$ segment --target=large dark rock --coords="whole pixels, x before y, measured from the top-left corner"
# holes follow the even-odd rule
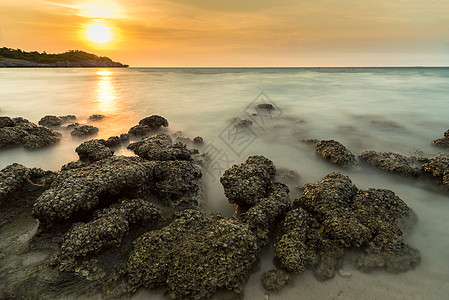
[[[158,115],[152,115],[150,116],[145,118],[139,121],[139,125],[144,125],[148,126],[152,131],[161,127],[168,127],[169,125],[168,121],[163,117]]]
[[[412,160],[400,154],[389,152],[364,151],[359,155],[359,159],[363,160],[372,165],[378,168],[386,171],[403,175],[414,176],[419,176],[421,173],[419,169],[412,166]]]
[[[422,168],[423,172],[432,177],[441,185],[444,189],[449,190],[449,154],[439,153],[435,158],[431,159],[427,163],[423,164]]]
[[[348,167],[357,164],[355,157],[346,147],[337,141],[333,140],[323,140],[315,144],[316,152],[320,154],[324,158],[332,162],[333,163],[343,167]]]
[[[127,272],[128,284],[133,291],[141,285],[152,288],[160,286],[166,286],[168,290],[166,294],[175,299],[203,299],[209,297],[218,289],[226,289],[236,292],[240,292],[244,283],[260,252],[257,240],[246,225],[234,219],[225,218],[217,214],[211,215],[193,210],[185,210],[175,215],[175,219],[167,226],[159,230],[147,232],[134,242],[134,248],[129,257],[127,265]]]
[[[180,143],[172,144],[172,140],[170,136],[161,132],[160,134],[155,135],[130,144],[128,147],[128,149],[132,150],[139,156],[148,160],[156,160],[160,161],[175,160],[191,160],[191,154],[184,144]]]
[[[92,135],[98,133],[99,129],[96,127],[88,125],[81,125],[83,126],[76,127],[71,133],[72,136],[83,136]]]
[[[144,160],[138,157],[113,156],[91,163],[82,163],[76,166],[67,166],[60,172],[50,188],[39,197],[33,207],[33,216],[43,222],[52,222],[58,220],[68,219],[76,215],[81,215],[96,208],[101,204],[107,204],[110,198],[122,194],[130,195],[151,193],[159,197],[162,202],[168,205],[174,205],[187,199],[191,202],[196,202],[198,198],[201,173],[191,162],[183,161],[170,161],[164,162]]]
[[[162,218],[160,212],[154,205],[147,201],[142,199],[123,199],[107,208],[101,210],[97,212],[95,217],[92,221],[85,223],[75,223],[64,236],[61,244],[58,250],[52,259],[52,265],[58,267],[58,271],[73,271],[77,265],[76,258],[85,256],[97,253],[109,247],[118,247],[132,224],[155,222]]]
[[[130,136],[144,136],[146,135],[152,131],[150,127],[147,125],[136,125],[129,129],[128,134]]]
[[[262,156],[251,156],[246,161],[246,162],[239,165],[235,165],[225,171],[220,180],[224,188],[224,192],[230,203],[234,203],[240,205],[254,205],[261,199],[267,196],[271,182],[274,177],[276,170],[272,161]]]
[[[12,127],[16,126],[16,122],[11,118],[6,116],[0,116],[0,128],[8,127]]]

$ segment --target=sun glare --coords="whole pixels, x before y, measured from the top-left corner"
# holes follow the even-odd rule
[[[92,24],[88,25],[87,30],[87,38],[91,41],[97,43],[105,43],[110,41],[112,37],[111,28],[104,24],[94,23],[96,24]]]

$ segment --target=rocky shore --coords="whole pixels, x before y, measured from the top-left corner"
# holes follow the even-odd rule
[[[421,262],[420,250],[408,244],[403,233],[411,228],[417,218],[412,209],[391,190],[379,188],[359,189],[348,176],[336,171],[325,175],[320,181],[299,186],[300,196],[291,201],[289,188],[281,181],[276,166],[269,158],[259,155],[250,156],[242,163],[229,167],[220,178],[227,201],[235,207],[235,215],[227,217],[203,208],[202,177],[208,162],[198,158],[208,155],[193,147],[201,144],[179,134],[170,135],[165,128],[170,126],[164,117],[154,115],[143,119],[126,133],[106,139],[92,139],[82,142],[75,150],[80,159],[68,163],[55,172],[13,164],[0,171],[1,229],[5,231],[20,218],[28,220],[32,234],[19,248],[3,247],[0,257],[8,257],[9,262],[0,266],[0,299],[28,298],[51,299],[73,295],[87,297],[101,294],[106,298],[119,298],[133,295],[140,287],[164,289],[168,299],[208,299],[218,291],[240,296],[250,275],[255,269],[263,251],[269,245],[275,249],[273,259],[276,269],[263,274],[261,278],[264,288],[269,291],[278,291],[298,278],[294,275],[310,270],[319,281],[329,280],[343,269],[347,252],[358,254],[352,264],[363,273],[378,269],[395,274],[411,270]],[[447,153],[418,161],[399,155],[366,151],[358,158],[384,170],[402,175],[431,176],[444,188],[448,188],[449,166]],[[75,116],[46,116],[36,125],[22,118],[0,117],[0,145],[7,147],[27,144],[28,139],[45,141],[38,145],[49,145],[47,135],[58,138],[57,130],[76,130],[83,126],[63,127],[64,122],[76,120]],[[339,142],[332,140],[315,140],[317,153],[340,168],[360,167],[354,154]],[[127,146],[136,156],[117,156],[114,150],[117,145]],[[39,252],[42,258],[33,264],[23,265],[22,258]]]

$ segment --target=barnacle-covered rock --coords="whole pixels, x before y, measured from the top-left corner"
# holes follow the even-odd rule
[[[0,148],[14,145],[18,145],[22,144],[25,148],[30,149],[35,149],[44,147],[55,143],[59,141],[62,135],[55,131],[45,127],[37,125],[25,119],[21,118],[15,118],[11,120],[14,122],[15,126],[11,127],[7,126],[0,128]],[[13,124],[6,119],[5,123],[11,125]]]
[[[16,122],[11,118],[6,116],[0,116],[0,128],[8,127],[12,127],[16,126]]]
[[[99,129],[97,127],[89,125],[81,125],[83,126],[76,127],[71,133],[72,136],[81,136],[92,135],[98,133]]]
[[[54,177],[54,173],[50,171],[45,171],[39,168],[27,168],[22,165],[16,163],[6,167],[0,171],[0,203],[1,207],[0,212],[0,226],[12,216],[25,209],[29,208],[33,205],[34,201],[50,184]]]
[[[147,125],[135,125],[129,129],[128,134],[130,136],[144,136],[151,132],[151,128]]]
[[[58,126],[62,124],[63,122],[63,121],[60,117],[52,115],[48,115],[43,117],[39,120],[38,124],[44,126]]]
[[[357,164],[355,157],[346,147],[337,141],[333,140],[323,140],[315,144],[316,152],[320,154],[324,158],[331,161],[331,162],[340,166],[347,167]]]
[[[230,203],[235,203],[239,205],[250,206],[256,204],[261,199],[266,197],[269,191],[271,181],[275,174],[276,170],[272,161],[262,156],[251,156],[246,161],[246,162],[239,165],[235,165],[225,171],[220,180],[224,188],[224,192]]]
[[[431,159],[427,163],[423,164],[422,168],[423,172],[431,176],[445,189],[449,190],[449,154],[439,153],[435,158]]]
[[[119,246],[124,236],[128,233],[129,227],[132,224],[154,222],[162,218],[160,213],[152,203],[142,199],[124,199],[109,207],[97,212],[94,220],[87,223],[75,223],[71,228],[63,237],[61,245],[52,260],[52,265],[57,266],[59,271],[73,271],[76,265],[76,258],[86,256],[103,250],[108,247]]]
[[[166,161],[169,160],[191,160],[191,154],[184,144],[180,143],[172,144],[172,140],[169,135],[164,133],[158,134],[130,144],[128,147],[128,149],[132,150],[139,156],[148,160]]]
[[[418,168],[412,167],[412,160],[400,154],[389,152],[364,151],[358,157],[363,160],[376,167],[386,171],[403,175],[418,176],[420,175],[420,171]]]
[[[68,165],[60,172],[50,188],[37,199],[33,209],[33,216],[44,222],[50,222],[62,219],[68,219],[75,214],[80,214],[95,208],[103,201],[109,201],[109,196],[114,196],[123,193],[134,193],[149,192],[159,197],[161,201],[169,205],[173,205],[187,197],[196,201],[199,196],[201,173],[190,161],[149,161],[136,157],[113,156],[93,163]]]
[[[449,149],[449,129],[444,133],[444,137],[440,139],[437,139],[433,141],[432,142],[433,145]]]
[[[193,210],[184,210],[176,215],[175,219],[167,226],[159,230],[147,232],[134,242],[134,248],[129,257],[127,267],[128,284],[135,289],[139,286],[154,287],[165,285],[169,291],[166,293],[177,299],[203,299],[209,297],[218,289],[226,289],[239,292],[260,251],[255,237],[246,225],[234,219],[224,218],[218,214],[210,215]]]
[[[158,115],[152,115],[150,116],[145,118],[139,121],[139,125],[145,125],[149,127],[149,128],[153,130],[157,129],[161,127],[168,127],[169,125],[168,121],[163,117]]]
[[[196,144],[203,144],[204,142],[203,138],[199,136],[197,136],[193,138],[193,142]]]
[[[74,115],[66,115],[62,116],[59,116],[59,117],[63,122],[64,123],[76,120],[78,118]]]
[[[109,148],[104,144],[106,144],[104,140],[98,140],[94,139],[89,141],[84,142],[75,149],[76,152],[79,156],[80,160],[85,161],[97,161],[109,157],[113,156],[114,151]]]
[[[90,116],[89,115],[88,120],[93,121],[99,121],[105,118],[105,116],[101,114],[94,114]]]
[[[123,140],[118,136],[112,136],[107,139],[108,140],[101,139],[101,142],[107,147],[114,147],[121,144],[124,140]],[[129,140],[129,137],[128,138]]]
[[[265,289],[269,291],[278,291],[280,290],[291,281],[290,276],[283,270],[271,270],[262,274],[262,284]]]

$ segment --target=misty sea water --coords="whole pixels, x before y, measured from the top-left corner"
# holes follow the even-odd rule
[[[228,203],[218,178],[231,165],[244,162],[248,156],[259,154],[271,159],[281,172],[293,171],[300,176],[290,184],[290,196],[292,200],[301,194],[294,186],[318,181],[329,172],[337,171],[349,176],[359,189],[376,188],[391,189],[415,211],[419,220],[405,239],[412,247],[421,250],[422,262],[413,270],[399,274],[391,274],[381,270],[366,274],[354,268],[350,258],[343,267],[353,275],[348,279],[338,276],[325,282],[318,282],[309,271],[293,277],[292,283],[278,294],[264,292],[260,280],[260,274],[273,267],[271,247],[265,250],[258,270],[250,276],[244,292],[244,299],[313,299],[445,299],[449,293],[449,193],[441,191],[434,183],[423,179],[404,178],[386,173],[362,164],[351,169],[342,169],[325,161],[315,154],[314,147],[300,141],[309,138],[338,140],[357,155],[366,150],[387,151],[408,155],[415,150],[421,150],[427,158],[448,150],[431,146],[431,141],[441,137],[449,127],[449,68],[160,68],[94,69],[0,69],[0,115],[12,117],[20,116],[36,123],[45,115],[76,115],[81,123],[88,123],[99,128],[98,138],[105,138],[126,132],[141,119],[152,114],[163,115],[169,122],[168,133],[180,132],[187,137],[201,136],[205,140],[200,150],[216,154],[215,164],[203,172],[203,198],[206,209],[231,216],[235,207]],[[56,171],[64,164],[78,158],[74,150],[84,139],[73,138],[68,130],[60,129],[64,137],[56,146],[30,152],[20,147],[0,150],[0,169],[14,163]],[[229,122],[233,117],[250,118],[255,122],[245,137],[238,140],[229,135]],[[271,115],[253,116],[255,103],[272,103],[277,109]],[[135,295],[134,299],[145,299],[150,295],[156,299],[163,299],[163,294],[142,289]],[[86,119],[93,114],[104,114],[105,119],[92,123]],[[117,155],[132,155],[125,145],[114,150]],[[7,247],[8,239],[0,242],[0,249]]]

